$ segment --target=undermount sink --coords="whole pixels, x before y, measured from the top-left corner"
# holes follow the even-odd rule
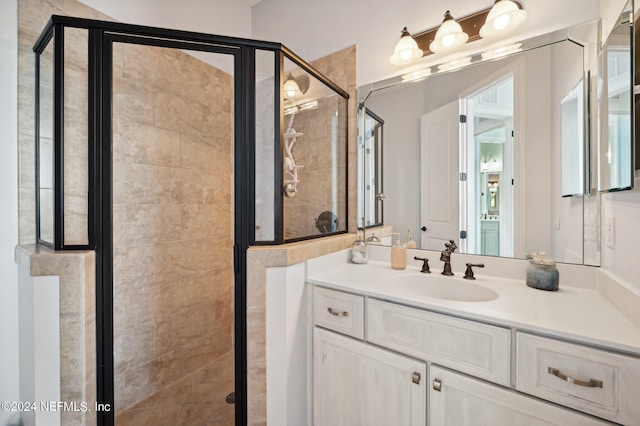
[[[455,301],[472,302],[485,302],[493,300],[498,297],[498,293],[473,281],[467,281],[459,278],[430,274],[413,274],[409,275],[402,275],[392,278],[391,285],[396,289],[421,296]]]

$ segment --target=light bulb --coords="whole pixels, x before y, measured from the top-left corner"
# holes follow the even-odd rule
[[[442,39],[442,45],[446,47],[448,47],[452,46],[455,42],[456,38],[455,35],[451,34],[446,34]]]
[[[405,61],[411,59],[412,55],[412,54],[411,50],[407,49],[400,51],[400,58]]]
[[[498,31],[502,30],[508,26],[510,21],[510,18],[508,14],[504,14],[496,18],[493,22],[493,27]]]

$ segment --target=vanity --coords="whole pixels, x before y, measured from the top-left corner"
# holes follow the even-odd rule
[[[547,292],[528,288],[522,279],[498,277],[500,271],[487,268],[476,274],[477,280],[464,280],[459,269],[464,263],[464,255],[453,256],[455,277],[441,276],[438,262],[432,262],[432,274],[422,274],[418,265],[411,265],[401,272],[389,268],[387,247],[370,247],[371,261],[365,266],[339,261],[345,257],[333,255],[308,262],[307,284],[312,287],[313,327],[313,425],[403,425],[554,424],[559,425],[640,424],[640,329],[623,315],[592,286],[573,281],[581,281],[580,275],[562,270],[560,292]],[[597,273],[592,267],[585,274]]]

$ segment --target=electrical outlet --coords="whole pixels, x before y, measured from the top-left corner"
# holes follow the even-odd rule
[[[613,217],[608,217],[606,220],[606,225],[605,231],[606,233],[605,238],[607,247],[611,248],[615,248],[615,218]]]

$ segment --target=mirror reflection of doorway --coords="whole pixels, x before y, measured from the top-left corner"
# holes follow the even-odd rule
[[[462,114],[466,116],[466,122],[461,132],[461,172],[466,173],[466,179],[460,180],[460,230],[466,232],[466,239],[461,239],[463,251],[476,254],[500,256],[513,256],[514,246],[513,232],[514,228],[514,198],[513,194],[514,160],[513,134],[514,122],[514,76],[510,74],[481,87],[461,100]]]

